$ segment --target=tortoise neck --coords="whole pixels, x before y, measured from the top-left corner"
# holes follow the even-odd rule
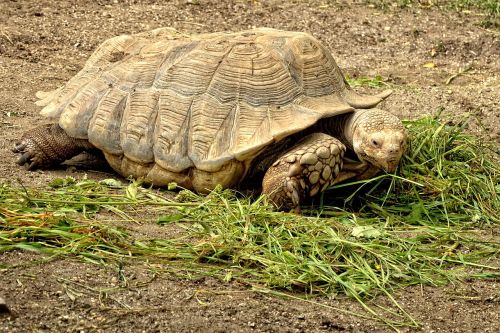
[[[348,114],[345,119],[342,125],[342,132],[340,133],[343,137],[343,142],[349,149],[353,150],[353,139],[355,131],[363,120],[365,115],[367,114],[366,110],[359,110],[357,109],[353,112]]]
[[[363,115],[366,110],[356,110],[347,114],[330,118],[328,120],[325,124],[327,128],[324,128],[323,131],[337,138],[349,149],[353,150],[353,138],[355,130],[363,119]]]

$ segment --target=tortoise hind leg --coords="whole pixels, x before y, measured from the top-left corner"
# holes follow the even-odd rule
[[[339,140],[323,133],[314,133],[302,139],[293,147],[277,159],[267,171],[263,180],[263,192],[277,209],[282,210],[288,210],[292,209],[295,213],[300,213],[300,205],[304,198],[314,196],[325,189],[333,183],[342,166],[344,153],[346,148]]]
[[[47,168],[61,163],[68,159],[73,157],[86,150],[94,148],[87,140],[73,138],[67,135],[65,131],[57,124],[47,124],[35,128],[24,133],[21,139],[21,142],[16,144],[12,151],[16,153],[22,154],[16,162],[20,165],[27,165],[27,170],[34,170],[38,168]]]

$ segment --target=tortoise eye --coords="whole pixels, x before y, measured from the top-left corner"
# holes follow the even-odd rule
[[[371,142],[374,146],[378,147],[379,146],[379,142],[377,140],[373,139],[372,138]]]

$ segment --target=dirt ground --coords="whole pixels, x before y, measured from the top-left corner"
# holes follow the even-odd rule
[[[57,88],[76,73],[99,43],[112,36],[167,26],[189,33],[245,29],[264,26],[311,33],[331,49],[340,67],[351,77],[371,77],[381,74],[396,92],[382,106],[406,118],[443,111],[453,121],[459,121],[465,112],[472,116],[470,130],[487,139],[500,142],[500,38],[498,29],[480,27],[485,15],[474,11],[459,12],[427,5],[429,0],[407,7],[382,5],[380,1],[205,1],[201,0],[161,1],[132,0],[96,1],[0,0],[0,181],[21,178],[26,185],[45,184],[48,180],[68,174],[66,170],[28,172],[16,165],[10,149],[23,131],[44,121],[34,104],[36,91]],[[15,251],[0,254],[0,294],[11,308],[11,314],[0,314],[0,332],[383,332],[391,330],[379,323],[340,313],[331,307],[360,311],[357,302],[342,298],[314,298],[314,303],[274,297],[252,291],[246,286],[225,283],[210,279],[188,280],[168,274],[154,273],[147,264],[126,265],[123,269],[129,285],[121,286],[116,269],[69,259],[46,262],[41,254]],[[396,292],[396,300],[421,323],[419,328],[403,328],[403,331],[442,332],[500,332],[500,281],[477,281],[443,287],[417,286]],[[468,65],[469,70],[445,84],[449,78]],[[72,176],[83,177],[84,171],[76,171]],[[98,288],[111,288],[108,293],[99,292]],[[91,174],[92,178],[110,175]],[[1,268],[21,264],[14,268]]]

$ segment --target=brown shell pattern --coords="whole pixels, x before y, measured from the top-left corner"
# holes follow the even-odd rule
[[[65,85],[55,91],[36,94],[40,99],[37,104],[43,106],[42,114],[59,120],[59,124],[70,135],[77,138],[87,138],[94,145],[108,154],[125,157],[132,161],[147,165],[154,163],[167,171],[178,172],[191,168],[212,172],[219,170],[230,160],[248,161],[257,155],[264,146],[310,126],[320,119],[351,111],[353,107],[372,107],[382,98],[356,95],[348,86],[330,53],[318,41],[308,34],[266,29],[258,29],[235,33],[221,33],[187,36],[167,27],[146,33],[114,37],[104,42],[89,59],[82,70]]]

